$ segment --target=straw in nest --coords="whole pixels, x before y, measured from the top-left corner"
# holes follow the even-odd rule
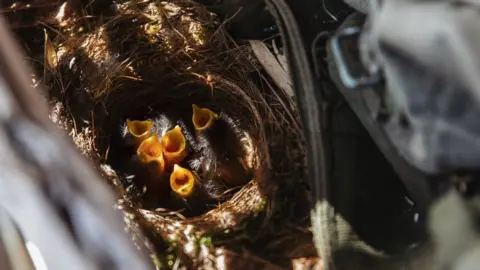
[[[270,86],[268,80],[258,70],[257,66],[251,59],[249,49],[235,44],[215,21],[215,16],[191,1],[177,0],[168,2],[148,1],[121,2],[114,5],[110,15],[93,20],[78,10],[71,9],[58,16],[57,30],[47,36],[45,59],[44,83],[48,84],[52,120],[69,132],[80,151],[91,160],[119,196],[117,208],[124,213],[126,223],[138,247],[150,253],[155,264],[172,267],[219,268],[243,261],[247,253],[230,248],[245,245],[251,231],[268,230],[270,218],[290,220],[298,199],[304,195],[303,174],[303,147],[299,124],[290,99]],[[126,118],[137,118],[177,107],[189,107],[192,103],[204,105],[235,116],[244,135],[243,145],[247,151],[254,174],[252,180],[228,200],[203,215],[185,219],[180,214],[163,209],[145,209],[136,199],[131,187],[111,165],[112,138]],[[247,252],[255,265],[271,265]],[[283,231],[281,235],[292,233]],[[274,236],[277,240],[285,238]],[[271,247],[278,245],[272,242]]]

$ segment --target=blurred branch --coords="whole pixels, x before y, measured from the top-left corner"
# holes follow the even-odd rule
[[[119,215],[114,210],[114,198],[104,182],[76,150],[66,136],[60,136],[59,131],[48,118],[48,110],[43,98],[39,94],[37,89],[33,90],[28,79],[29,70],[21,59],[21,54],[10,33],[3,18],[0,19],[0,96],[0,204],[17,225],[26,241],[30,241],[38,247],[49,269],[140,269],[151,269],[146,260],[133,246],[132,242],[124,231],[124,225]]]

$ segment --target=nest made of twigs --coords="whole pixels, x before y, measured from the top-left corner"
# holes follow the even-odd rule
[[[57,15],[55,29],[46,32],[43,84],[48,86],[52,120],[69,133],[78,148],[99,170],[118,195],[117,208],[123,210],[126,222],[137,245],[151,254],[156,265],[217,268],[243,260],[244,256],[227,248],[244,242],[243,232],[253,219],[255,230],[268,225],[269,219],[287,204],[289,197],[279,190],[285,190],[298,196],[302,179],[304,153],[299,124],[290,99],[270,85],[251,58],[249,49],[235,44],[216,21],[216,17],[197,4],[186,0],[163,2],[146,0],[114,3],[102,17],[85,16],[85,12],[62,4]],[[176,212],[165,209],[147,209],[137,200],[130,187],[131,183],[123,179],[117,167],[111,165],[112,138],[126,118],[141,118],[156,112],[190,107],[193,102],[235,116],[244,137],[243,144],[253,171],[252,180],[227,200],[208,212],[196,217],[186,218]],[[137,236],[141,231],[148,239]],[[256,265],[266,264],[260,260]]]

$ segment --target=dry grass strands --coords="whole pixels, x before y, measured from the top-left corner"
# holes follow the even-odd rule
[[[249,48],[236,46],[215,22],[215,16],[191,1],[179,0],[165,2],[147,1],[112,2],[112,15],[95,20],[81,12],[72,12],[62,17],[56,26],[58,35],[50,35],[50,55],[54,49],[55,61],[48,62],[43,81],[48,86],[52,110],[51,119],[69,132],[77,146],[100,170],[119,197],[117,208],[124,213],[126,223],[138,247],[150,253],[155,264],[171,267],[180,266],[210,269],[225,267],[225,262],[220,260],[220,253],[233,254],[228,245],[235,247],[244,242],[233,237],[220,249],[213,240],[219,235],[224,238],[232,234],[246,234],[248,223],[268,224],[270,216],[286,202],[279,200],[282,187],[296,190],[303,171],[303,146],[297,118],[293,113],[290,98],[269,87],[267,80],[255,72],[258,67],[251,61]],[[198,215],[187,217],[182,209],[192,207],[187,203],[178,207],[177,202],[171,201],[170,173],[152,176],[142,165],[152,162],[174,168],[176,163],[186,167],[193,158],[202,164],[202,143],[198,142],[196,127],[202,124],[209,127],[213,124],[210,113],[207,121],[193,115],[192,104],[202,108],[209,108],[232,129],[232,136],[239,141],[242,167],[248,172],[245,186],[222,189],[222,195]],[[184,137],[174,141],[178,151],[166,154],[152,137],[162,143],[162,137],[178,125]],[[186,185],[173,188],[179,190],[188,186],[194,194],[198,189],[190,180],[205,177],[192,168],[192,177],[176,177],[188,180]],[[132,134],[137,150],[125,147],[126,134]],[[210,163],[221,168],[223,156]],[[131,173],[136,170],[148,173],[140,177]],[[137,237],[140,230],[148,239]],[[179,134],[172,134],[172,138],[180,138]],[[285,220],[291,212],[285,211]],[[169,171],[164,166],[159,171]],[[128,122],[135,119],[140,122]]]

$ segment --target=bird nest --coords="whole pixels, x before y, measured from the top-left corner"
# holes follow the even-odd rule
[[[47,86],[51,108],[51,118],[61,128],[67,131],[80,151],[91,161],[118,196],[116,207],[122,214],[137,247],[151,255],[152,261],[158,266],[170,267],[221,268],[228,264],[238,267],[255,265],[263,268],[264,262],[260,260],[244,261],[242,245],[257,243],[251,237],[250,231],[272,233],[269,225],[275,220],[291,220],[290,214],[299,212],[294,208],[304,194],[303,178],[304,154],[299,124],[291,100],[271,85],[251,56],[248,46],[240,46],[230,39],[214,15],[195,3],[187,0],[157,1],[119,1],[101,10],[101,16],[85,10],[63,4],[51,19],[53,27],[45,32],[45,53],[42,67],[44,74],[42,81]],[[243,186],[228,190],[212,204],[197,213],[188,213],[161,202],[147,204],[144,198],[149,189],[148,185],[136,183],[125,168],[124,152],[120,151],[125,120],[153,119],[166,113],[176,112],[185,123],[192,120],[192,104],[208,108],[224,117],[230,119],[242,149],[242,158],[250,173]],[[257,239],[267,239],[257,235]]]

